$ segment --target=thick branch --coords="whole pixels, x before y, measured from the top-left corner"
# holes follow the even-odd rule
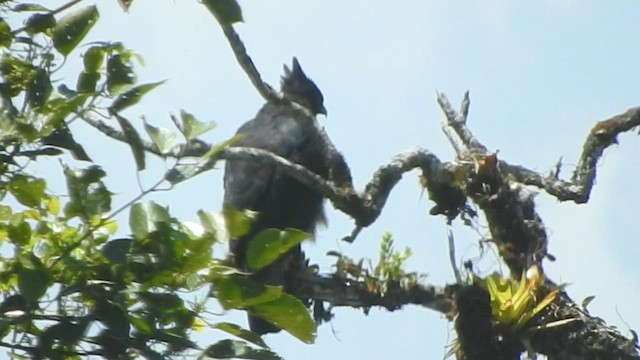
[[[552,360],[606,360],[615,359],[623,360],[640,359],[640,355],[638,351],[638,345],[634,340],[622,336],[618,330],[606,325],[602,319],[591,316],[579,308],[565,293],[557,297],[553,304],[547,307],[538,318],[538,322],[531,325],[535,330],[531,331],[531,344],[537,352],[547,355]],[[552,324],[559,321],[562,325],[554,326]],[[563,324],[561,320],[573,319]]]
[[[229,147],[222,150],[214,160],[245,160],[254,161],[278,167],[288,175],[314,189],[330,200],[335,207],[354,219],[357,226],[366,227],[375,221],[380,214],[392,189],[402,177],[403,173],[416,169],[421,169],[429,184],[446,186],[448,174],[443,163],[433,154],[426,150],[417,148],[395,156],[390,163],[382,166],[376,171],[362,194],[355,193],[348,168],[341,156],[330,142],[326,145],[333,149],[332,181],[328,181],[299,165],[267,151],[258,149],[237,147]],[[143,141],[143,146],[145,150],[158,156],[178,158],[203,156],[212,147],[199,141],[179,145],[167,154],[162,154],[155,148],[151,142]],[[123,133],[88,113],[79,114],[85,121],[106,135],[119,141],[127,142]]]
[[[389,284],[387,291],[384,295],[368,290],[366,283],[332,276],[324,276],[301,273],[296,279],[296,286],[292,288],[296,291],[295,295],[300,298],[324,301],[330,303],[332,307],[343,306],[358,308],[368,308],[374,306],[383,307],[390,311],[400,309],[403,305],[414,304],[440,312],[447,315],[453,310],[451,296],[447,294],[445,288],[441,288],[430,285],[417,284],[406,289],[397,284]]]

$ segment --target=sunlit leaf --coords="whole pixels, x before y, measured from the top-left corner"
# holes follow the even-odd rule
[[[191,114],[181,109],[180,116],[185,137],[190,140],[194,139],[212,129],[215,128],[216,124],[215,122],[210,122],[204,123],[200,122]]]
[[[249,312],[281,328],[305,343],[313,343],[316,335],[316,326],[307,309],[303,303],[293,296],[283,293],[281,297],[273,301],[259,304],[249,308]]]
[[[13,35],[11,33],[11,29],[4,19],[0,18],[0,47],[8,47],[10,46],[13,39]]]
[[[79,74],[78,79],[76,85],[76,89],[78,93],[85,94],[90,94],[94,93],[99,80],[101,76],[99,72],[88,72],[84,71]]]
[[[99,71],[103,63],[106,51],[105,51],[104,47],[100,46],[91,46],[83,55],[83,59],[84,71],[90,73],[94,73]]]
[[[226,309],[239,308],[244,308],[266,302],[272,301],[278,298],[282,295],[282,290],[280,287],[268,286],[252,280],[246,276],[236,275],[220,278],[214,285],[216,292],[216,296],[221,305]]]
[[[140,239],[144,239],[153,231],[157,230],[156,223],[165,223],[171,220],[168,210],[152,201],[147,202],[132,204],[129,220],[129,224],[135,238]]]
[[[272,229],[266,229],[257,234],[249,243],[246,255],[249,267],[254,270],[258,270],[270,264],[283,254],[295,246],[299,245],[302,241],[310,237],[309,234],[300,230],[291,228],[284,229],[286,230]]]
[[[152,329],[145,319],[130,315],[129,316],[129,320],[131,323],[136,329],[138,331],[144,334],[150,334],[152,331]]]
[[[164,128],[155,127],[145,122],[144,125],[145,130],[151,139],[157,150],[162,154],[167,154],[176,146],[178,142],[177,135],[169,130]]]
[[[89,94],[78,94],[72,91],[70,98],[56,98],[48,101],[40,112],[47,115],[46,124],[56,129],[65,125],[63,123],[67,116],[78,111],[89,97]],[[62,91],[61,87],[58,87],[58,91]]]
[[[97,21],[99,17],[99,13],[96,6],[92,5],[69,14],[60,19],[53,30],[52,36],[53,44],[57,51],[66,56],[80,43]]]
[[[44,180],[29,177],[22,175],[16,175],[10,182],[8,188],[12,195],[22,204],[29,207],[38,207],[45,195],[46,184]]]

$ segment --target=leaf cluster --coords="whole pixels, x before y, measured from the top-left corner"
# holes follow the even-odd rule
[[[134,124],[125,117],[126,110],[163,82],[138,84],[134,65],[143,63],[141,58],[118,42],[95,42],[81,45],[101,16],[96,6],[82,6],[81,1],[71,1],[55,9],[33,4],[0,5],[0,250],[0,337],[14,339],[10,342],[0,341],[16,358],[76,358],[93,354],[107,358],[140,357],[159,359],[202,348],[189,339],[195,330],[214,329],[241,340],[224,339],[204,350],[208,356],[265,359],[278,359],[258,336],[235,324],[213,320],[207,311],[213,299],[221,308],[247,310],[281,327],[303,341],[312,343],[316,328],[304,304],[276,287],[269,287],[254,282],[213,253],[214,246],[248,230],[252,216],[226,209],[221,213],[199,212],[200,224],[196,230],[172,216],[169,208],[152,201],[141,202],[141,198],[156,190],[158,185],[146,190],[122,208],[112,209],[112,193],[104,183],[108,175],[90,156],[74,133],[73,123],[86,114],[115,118],[131,148],[138,170],[145,169],[145,153],[151,146],[156,153],[175,156],[179,135],[145,122],[142,127],[151,141],[145,142]],[[267,231],[258,235],[248,258],[255,270],[266,266],[291,247],[309,236],[303,233],[290,229]],[[214,167],[217,153],[235,140],[222,143],[194,162],[176,161],[159,182],[174,186]],[[66,185],[66,196],[55,195],[49,188],[47,179],[35,175],[31,166],[47,158],[60,160],[60,176]],[[215,127],[215,123],[199,121],[184,109],[173,121],[187,144]],[[71,85],[56,77],[69,55],[81,51],[82,67]],[[129,236],[116,236],[127,231],[113,219],[119,213],[129,209]],[[69,166],[69,155],[85,164]]]

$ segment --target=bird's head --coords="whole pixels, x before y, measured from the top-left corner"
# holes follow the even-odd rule
[[[320,114],[326,115],[327,111],[323,103],[323,96],[321,92],[314,82],[305,75],[296,57],[294,57],[291,70],[284,64],[284,74],[281,79],[281,91],[286,98],[306,108],[315,115]]]

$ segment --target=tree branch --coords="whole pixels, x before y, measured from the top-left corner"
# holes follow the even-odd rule
[[[466,160],[472,160],[477,165],[470,179],[464,184],[465,192],[484,212],[492,237],[491,241],[496,244],[502,258],[508,266],[514,278],[520,278],[531,265],[536,265],[542,271],[542,261],[547,255],[547,236],[542,219],[536,212],[532,194],[523,185],[537,184],[546,189],[550,189],[569,198],[569,192],[574,191],[572,200],[586,203],[595,177],[595,166],[604,149],[615,141],[615,136],[638,125],[640,121],[640,108],[631,109],[625,113],[599,123],[595,126],[586,142],[581,160],[572,180],[576,184],[561,182],[552,176],[546,177],[521,167],[498,161],[496,154],[486,154],[486,148],[476,140],[466,125],[466,117],[453,110],[443,94],[439,94],[439,102],[448,120],[448,124],[468,149]],[[603,321],[584,312],[563,292],[537,316],[537,322],[528,327],[531,334],[530,345],[535,352],[545,354],[554,359],[640,359],[635,340],[625,338],[616,330],[606,325]],[[570,320],[567,325],[555,327],[551,324]],[[550,286],[555,286],[551,281],[547,280]]]
[[[605,149],[611,145],[617,143],[617,136],[621,133],[626,132],[640,126],[640,107],[634,107],[623,113],[597,123],[587,136],[580,159],[570,181],[560,180],[553,176],[546,176],[521,166],[510,164],[504,161],[500,161],[500,167],[503,172],[512,176],[514,180],[525,185],[530,185],[543,189],[549,194],[561,201],[573,201],[577,203],[587,203],[595,180],[597,164]],[[466,122],[466,114],[468,113],[469,97],[467,92],[464,97],[460,112],[455,111],[444,94],[438,92],[438,101],[447,119],[446,125],[453,129],[468,151],[467,157],[471,154],[488,154],[487,148],[477,140],[469,129]],[[452,144],[456,150],[461,146],[452,141]]]
[[[304,299],[313,299],[328,302],[332,307],[343,306],[357,308],[368,308],[374,306],[383,307],[389,311],[393,311],[409,304],[417,305],[437,311],[444,314],[452,313],[453,307],[452,297],[445,288],[436,287],[431,285],[419,284],[404,288],[398,284],[388,284],[387,290],[384,295],[370,291],[364,282],[332,276],[315,275],[301,272],[296,279],[296,286],[292,287],[295,291],[295,296]]]

